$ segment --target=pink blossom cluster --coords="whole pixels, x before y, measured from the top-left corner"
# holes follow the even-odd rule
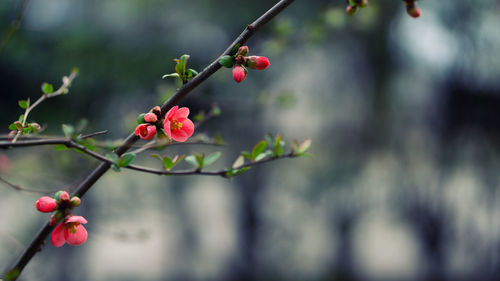
[[[185,107],[180,108],[177,106],[172,107],[165,115],[164,119],[160,119],[161,113],[161,108],[157,105],[150,113],[146,113],[140,121],[141,123],[135,128],[135,135],[136,135],[145,140],[151,140],[156,135],[158,131],[162,130],[169,139],[170,140],[174,140],[180,142],[185,142],[194,132],[194,124],[188,117],[190,112],[189,108]]]
[[[224,66],[229,68],[233,66],[232,72],[234,80],[238,83],[242,82],[246,77],[248,73],[247,67],[256,70],[263,70],[270,66],[270,62],[268,58],[263,56],[248,56],[249,49],[248,46],[243,46],[238,49],[237,53],[233,56],[224,56],[220,59],[219,63]]]
[[[70,210],[74,207],[79,206],[81,202],[80,198],[74,196],[70,198],[69,194],[65,191],[58,191],[54,197],[44,196],[39,198],[35,204],[38,211],[46,213],[56,212],[50,216],[49,224],[52,226],[57,225],[52,233],[51,240],[52,244],[57,247],[60,247],[67,243],[71,245],[82,245],[87,239],[88,234],[86,230],[82,225],[87,223],[87,221],[84,217],[71,214]]]

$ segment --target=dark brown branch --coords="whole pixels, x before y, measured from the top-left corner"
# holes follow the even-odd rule
[[[281,0],[275,5],[247,27],[228,48],[207,67],[189,82],[185,84],[166,102],[161,107],[162,113],[166,113],[171,108],[176,105],[195,88],[216,72],[222,66],[218,63],[221,56],[230,54],[236,45],[243,44],[264,25],[276,16],[284,9],[294,2],[294,0]],[[38,234],[16,263],[12,269],[20,274],[26,265],[39,250],[43,242],[53,228],[47,223],[43,229]],[[92,186],[112,165],[107,162],[102,162],[99,166],[86,177],[76,188],[75,194],[82,198]],[[119,156],[126,152],[139,138],[133,134],[126,138],[123,145],[117,148],[115,152]],[[17,277],[12,279],[14,281]]]

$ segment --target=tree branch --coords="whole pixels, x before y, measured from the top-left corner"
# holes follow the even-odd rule
[[[190,81],[182,86],[174,95],[161,106],[163,115],[172,107],[177,104],[195,88],[216,72],[222,66],[218,63],[221,56],[228,55],[232,51],[237,44],[243,44],[258,31],[261,27],[267,23],[277,15],[284,9],[294,2],[294,0],[281,0],[256,20],[245,28],[245,29],[227,49],[208,66]],[[37,235],[28,247],[23,253],[10,272],[15,273],[13,278],[9,279],[15,281],[26,265],[39,250],[43,242],[54,227],[47,223]],[[82,197],[105,172],[109,170],[111,164],[107,162],[102,162],[99,166],[86,177],[76,188],[75,195]],[[119,156],[126,152],[139,138],[132,133],[126,139],[123,145],[117,148],[115,152]]]

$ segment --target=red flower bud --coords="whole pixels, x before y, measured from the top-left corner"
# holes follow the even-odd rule
[[[250,56],[248,57],[247,58],[247,65],[249,68],[259,70],[263,70],[267,68],[270,64],[269,60],[267,57],[261,56]]]
[[[156,106],[152,109],[152,113],[153,113],[159,117],[161,114],[161,110],[160,106]]]
[[[238,83],[242,82],[246,77],[247,75],[247,70],[243,67],[239,65],[238,65],[234,67],[232,71],[233,75],[233,79]]]
[[[141,124],[136,127],[135,131],[135,135],[139,136],[142,139],[146,140],[150,140],[155,136],[156,132],[156,127],[153,125],[148,124],[144,123],[146,124]]]
[[[68,193],[65,191],[64,191],[60,194],[59,198],[61,202],[68,201],[68,202],[70,201],[70,197]]]
[[[237,54],[244,56],[246,56],[248,54],[249,50],[248,46],[243,46],[239,48]]]
[[[146,115],[145,113],[144,120],[147,122],[151,123],[155,123],[158,119],[156,114],[152,113],[147,113]]]
[[[36,207],[38,211],[42,212],[47,213],[51,212],[55,210],[57,206],[57,202],[54,198],[46,196],[42,196],[44,197],[40,197],[36,202]]]
[[[420,9],[415,5],[417,4],[411,4],[407,6],[407,13],[412,17],[416,18],[420,17],[421,13]]]

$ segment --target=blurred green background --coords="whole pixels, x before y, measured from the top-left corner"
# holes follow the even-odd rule
[[[228,168],[241,150],[248,150],[267,133],[282,133],[287,140],[312,138],[312,157],[279,161],[259,166],[234,179],[199,177],[161,177],[129,171],[109,172],[96,183],[75,213],[87,217],[88,241],[80,247],[46,245],[28,265],[19,280],[392,280],[494,280],[500,278],[500,195],[499,190],[500,146],[500,4],[495,0],[418,1],[423,15],[417,20],[406,15],[402,1],[373,0],[353,17],[345,15],[345,1],[297,1],[249,40],[250,54],[268,56],[272,64],[266,71],[251,71],[245,81],[236,85],[229,69],[221,69],[181,103],[195,114],[217,103],[223,114],[208,121],[194,133],[211,136],[221,133],[227,146],[174,146],[161,154],[221,151],[225,154],[211,169]],[[42,81],[57,85],[73,66],[81,70],[67,95],[48,100],[31,113],[31,119],[47,127],[45,134],[61,134],[61,124],[77,124],[83,117],[89,121],[87,132],[110,130],[98,140],[114,140],[126,137],[133,129],[137,115],[166,100],[178,85],[172,80],[162,80],[161,75],[173,72],[174,58],[190,53],[189,66],[200,71],[220,54],[245,27],[273,5],[275,1],[130,0],[80,1],[48,0],[4,0],[0,2],[0,39],[5,37],[26,1],[22,22],[0,53],[0,127],[6,135],[8,125],[21,114],[17,100],[39,97]],[[98,164],[92,158],[70,151],[56,152],[51,146],[1,151],[0,176],[24,187],[43,190],[71,189]],[[34,204],[39,195],[15,191],[0,182],[0,273],[7,271],[49,217],[35,211]],[[158,163],[145,152],[136,162],[159,168]]]

